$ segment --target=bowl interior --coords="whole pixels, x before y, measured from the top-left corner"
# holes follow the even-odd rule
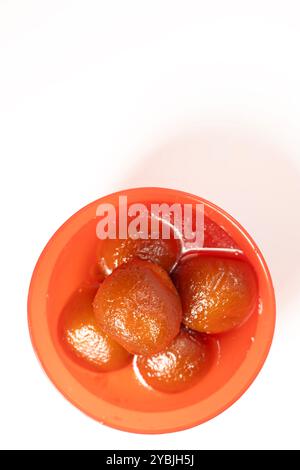
[[[217,207],[195,196],[171,190],[146,188],[121,192],[128,196],[128,203],[144,201],[174,203],[205,202],[205,215],[224,228],[242,250],[256,271],[259,287],[259,305],[257,310],[244,325],[225,334],[215,336],[215,348],[213,361],[207,375],[195,386],[187,391],[176,394],[165,394],[144,387],[137,378],[133,363],[115,372],[103,373],[96,373],[84,368],[69,357],[61,346],[58,334],[58,324],[61,312],[69,297],[84,283],[99,283],[99,275],[96,262],[96,247],[100,243],[96,236],[96,208],[100,202],[118,203],[118,194],[111,195],[87,206],[69,219],[55,234],[42,254],[33,276],[29,298],[29,321],[32,339],[38,355],[49,376],[59,389],[79,408],[100,421],[121,429],[140,432],[163,432],[185,428],[203,421],[216,414],[238,398],[253,380],[265,360],[271,342],[274,325],[274,299],[272,286],[267,269],[259,251],[245,231],[230,217]]]

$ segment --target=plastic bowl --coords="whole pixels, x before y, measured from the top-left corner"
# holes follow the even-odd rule
[[[28,304],[28,321],[33,346],[44,369],[51,380],[61,393],[80,410],[100,422],[121,430],[139,433],[164,433],[182,430],[202,423],[214,417],[234,403],[246,390],[253,381],[262,367],[268,353],[272,340],[275,322],[275,300],[271,278],[265,262],[257,246],[241,225],[220,208],[199,197],[175,190],[159,188],[138,188],[111,194],[88,205],[75,214],[62,225],[47,244],[38,261],[33,274],[29,291]],[[191,203],[204,203],[205,214],[212,220],[224,228],[240,247],[254,268],[258,279],[260,300],[257,312],[242,326],[220,336],[220,356],[200,383],[187,391],[176,394],[165,394],[148,389],[139,382],[131,365],[114,372],[98,374],[82,367],[65,354],[58,338],[57,326],[61,310],[70,296],[84,281],[91,282],[96,278],[95,249],[98,241],[96,237],[96,209],[99,203],[117,203],[120,194],[128,196],[128,203],[148,201]]]

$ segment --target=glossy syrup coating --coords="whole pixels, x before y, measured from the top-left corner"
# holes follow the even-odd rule
[[[210,341],[208,336],[182,329],[177,337],[162,351],[150,357],[138,356],[136,360],[136,365],[138,370],[145,382],[153,388],[162,392],[173,393],[184,391],[197,383],[206,373],[210,367],[212,356]]]
[[[204,219],[204,247],[211,248],[234,248],[238,249],[239,248],[236,243],[224,229],[214,222],[209,218],[205,216]]]
[[[78,290],[72,297],[64,309],[61,316],[59,324],[59,334],[66,352],[80,364],[92,370],[101,372],[110,371],[121,368],[130,361],[131,355],[115,341],[106,334],[97,324],[95,318],[92,303],[96,292],[96,288],[83,288]]]
[[[183,310],[183,323],[190,328],[204,333],[221,333],[229,330],[243,323],[253,312],[257,304],[258,297],[256,276],[250,264],[242,259],[202,255],[198,255],[182,261],[174,274],[175,284],[181,297]]]
[[[148,260],[160,266],[167,271],[170,271],[177,259],[180,247],[178,241],[173,238],[167,239],[139,239],[135,240],[131,238],[123,239],[109,239],[109,238],[99,242],[97,253],[97,261],[101,272],[105,275],[111,274],[112,271],[122,264],[127,262],[137,257],[144,260]]]
[[[135,259],[119,267],[109,276],[101,284],[94,300],[94,310],[96,318],[101,328],[105,331],[131,353],[146,355],[153,354],[165,348],[179,332],[182,315],[180,298],[167,272],[157,265],[148,261]]]

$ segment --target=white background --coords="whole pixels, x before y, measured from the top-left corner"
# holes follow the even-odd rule
[[[180,449],[299,448],[300,396],[299,362],[300,302],[300,227],[299,214],[300,192],[300,5],[298,0],[207,1],[145,0],[130,1],[0,0],[0,124],[1,198],[0,447],[10,449],[152,449]],[[262,372],[246,394],[226,412],[204,425],[179,433],[157,436],[127,434],[101,426],[78,411],[61,396],[43,373],[32,351],[27,329],[26,300],[31,273],[40,251],[58,226],[83,205],[103,195],[123,188],[144,185],[166,186],[186,190],[210,199],[230,212],[251,232],[264,253],[274,278],[278,305],[277,327],[272,350]]]

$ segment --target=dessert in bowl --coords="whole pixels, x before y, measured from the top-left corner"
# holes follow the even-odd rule
[[[48,376],[65,397],[85,413],[104,424],[127,431],[143,433],[159,433],[177,431],[199,424],[217,415],[240,397],[256,377],[266,358],[272,341],[275,319],[275,302],[271,278],[265,262],[256,244],[238,222],[220,208],[199,197],[175,190],[159,188],[137,188],[110,195],[93,202],[72,216],[53,236],[40,256],[32,277],[28,301],[28,320],[33,346]],[[115,238],[103,240],[99,239],[99,205],[110,205],[119,210],[120,197],[127,197],[127,205],[142,204],[164,204],[170,207],[175,204],[203,207],[203,234],[197,249],[188,250],[186,241],[172,235],[169,239],[148,236],[142,239]],[[131,222],[130,216],[125,225]]]

